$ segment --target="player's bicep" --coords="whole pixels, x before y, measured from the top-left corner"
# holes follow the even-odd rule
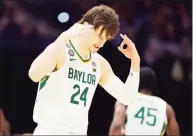
[[[125,91],[123,88],[124,87],[124,83],[115,75],[109,63],[105,59],[101,57],[101,62],[100,66],[101,72],[101,77],[99,83],[108,93],[118,100],[124,104],[126,104],[128,99],[128,97],[124,95],[123,97],[123,95]]]
[[[114,75],[114,73],[110,65],[107,60],[105,60],[101,55],[100,60],[100,69],[101,73],[100,74],[100,78],[99,83],[102,87],[106,85]]]
[[[174,135],[179,136],[180,134],[179,126],[178,125],[175,115],[173,108],[169,105],[168,104],[166,109],[168,121],[167,130],[166,131],[167,135]]]

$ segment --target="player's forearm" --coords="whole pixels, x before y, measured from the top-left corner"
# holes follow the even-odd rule
[[[116,76],[114,75],[110,78],[106,84],[102,85],[105,90],[120,102],[125,105],[129,105],[133,103],[135,100],[137,95],[139,84],[139,72],[134,72],[136,71],[131,70],[129,75],[125,83],[125,84]]]
[[[122,82],[113,72],[111,68],[109,63],[102,57],[101,58],[101,74],[100,85],[110,94],[120,102],[124,104],[125,105],[129,105],[134,102],[134,101],[136,98],[138,90],[139,84],[139,74],[140,64],[139,57],[132,60],[131,69],[130,68],[130,73],[125,83]]]
[[[41,80],[44,76],[50,72],[55,68],[60,55],[61,51],[64,51],[65,45],[65,44],[68,39],[65,33],[62,33],[56,40],[56,41],[51,44],[35,59],[32,64],[30,68],[29,73],[28,73],[30,78],[35,82],[37,82]]]
[[[136,99],[139,87],[140,77],[140,58],[138,57],[134,58],[136,59],[131,60],[131,63],[130,72],[125,83],[121,88],[123,89],[123,92],[120,99],[120,100],[125,103],[122,104],[128,105],[132,104]],[[127,96],[127,98],[124,97]]]
[[[125,90],[125,95],[129,96],[127,98],[126,104],[128,105],[132,104],[135,100],[137,95],[139,86],[140,76],[138,69],[139,69],[141,68],[135,67],[136,69],[131,68],[129,75],[123,87],[124,92]]]
[[[134,57],[131,61],[131,69],[136,72],[140,72],[140,60],[139,56],[136,55],[135,58]]]
[[[112,123],[111,124],[109,132],[109,135],[120,135],[122,134],[122,130],[124,126],[125,116],[126,118],[125,114],[126,110],[124,105],[121,104],[121,106],[116,108],[115,111]]]
[[[109,136],[113,136],[117,135],[118,136],[122,135],[122,125],[118,124],[112,124],[110,128],[109,135]]]
[[[124,85],[123,87],[122,85],[122,89],[123,89],[126,96],[128,96],[126,101],[123,102],[125,102],[124,104],[128,105],[132,104],[135,100],[138,92],[140,79],[140,59],[141,58],[138,57],[134,58],[132,61],[131,59],[131,63],[130,72]],[[122,100],[123,98],[125,96],[122,96]]]

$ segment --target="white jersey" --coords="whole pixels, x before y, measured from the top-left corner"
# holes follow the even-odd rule
[[[69,129],[74,129],[76,132],[76,128],[81,130],[87,131],[88,119],[88,114],[91,103],[100,77],[99,60],[99,54],[95,53],[90,55],[90,59],[86,61],[82,60],[82,59],[70,41],[66,46],[66,56],[65,65],[61,67],[58,71],[52,73],[47,76],[40,82],[35,105],[33,118],[36,123],[41,124],[60,126],[65,126]]]
[[[126,113],[127,115],[125,127],[125,134],[128,135],[163,135],[164,132],[167,124],[166,105],[168,104],[165,101],[158,97],[145,95],[139,93],[136,101],[132,106],[128,107]]]

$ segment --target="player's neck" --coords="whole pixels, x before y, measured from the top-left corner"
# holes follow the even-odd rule
[[[153,94],[151,92],[145,89],[141,90],[138,92],[145,95],[147,95],[151,96]]]
[[[89,59],[90,55],[90,53],[88,49],[87,48],[87,47],[84,42],[79,41],[78,39],[74,39],[70,41],[72,42],[72,43],[75,48],[79,54],[84,60]]]

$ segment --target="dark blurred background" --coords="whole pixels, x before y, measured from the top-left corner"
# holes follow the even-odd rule
[[[127,34],[135,44],[139,52],[141,59],[141,66],[150,66],[155,72],[157,76],[159,91],[158,96],[162,98],[172,105],[174,109],[178,123],[180,127],[181,135],[192,135],[192,6],[191,0],[117,0],[17,0],[0,0],[0,55],[1,63],[0,70],[1,74],[0,79],[1,83],[0,94],[0,107],[4,112],[6,118],[10,124],[12,134],[32,133],[36,125],[32,119],[32,115],[37,89],[37,84],[32,82],[28,77],[28,71],[32,62],[49,44],[55,40],[60,33],[66,30],[78,20],[87,10],[96,5],[101,4],[106,4],[112,7],[119,13],[121,25],[120,32]],[[114,104],[115,100],[100,87],[98,87],[90,110],[89,121],[89,126],[88,135],[106,135],[112,119]],[[113,41],[106,43],[106,46],[101,49],[99,53],[109,61],[115,73],[124,83],[129,73],[128,65],[130,62],[116,48],[120,44],[121,40],[118,35]]]

